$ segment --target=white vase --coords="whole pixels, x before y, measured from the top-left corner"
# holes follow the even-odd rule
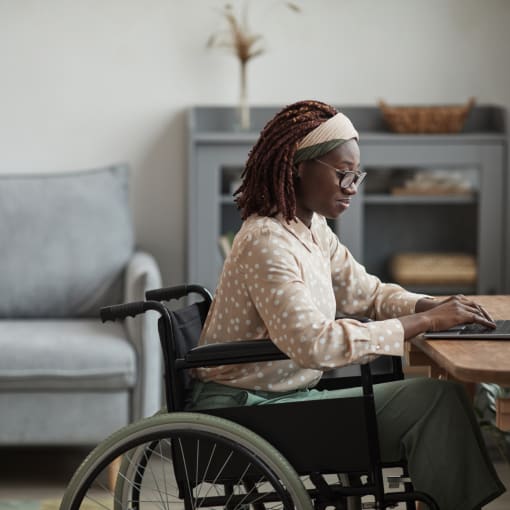
[[[240,129],[246,131],[250,129],[250,109],[248,101],[247,92],[247,62],[241,61],[240,66],[240,86],[239,109],[239,125]]]

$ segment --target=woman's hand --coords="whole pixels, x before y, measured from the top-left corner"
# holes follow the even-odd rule
[[[425,298],[417,302],[415,309],[417,313],[400,318],[405,331],[405,339],[410,338],[426,331],[442,331],[461,324],[472,323],[476,323],[488,328],[495,328],[495,323],[488,313],[478,304],[462,295],[456,295],[442,299],[435,299]]]

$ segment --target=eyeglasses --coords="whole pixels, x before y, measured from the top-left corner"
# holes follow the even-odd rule
[[[352,171],[340,170],[318,159],[313,160],[331,169],[335,170],[339,183],[340,188],[344,189],[348,188],[353,184],[358,188],[366,177],[366,172],[358,172]]]

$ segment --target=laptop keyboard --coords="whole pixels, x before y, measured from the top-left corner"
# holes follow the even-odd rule
[[[481,333],[488,334],[497,334],[495,333],[503,334],[501,333],[510,334],[510,320],[496,320],[496,329],[487,328],[479,324],[468,324],[463,327],[459,332],[460,335],[465,334]]]

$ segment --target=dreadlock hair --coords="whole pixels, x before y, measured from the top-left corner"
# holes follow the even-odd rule
[[[258,140],[249,153],[247,162],[241,176],[243,181],[240,186],[234,193],[235,201],[239,209],[243,220],[255,213],[262,216],[269,216],[280,212],[289,223],[296,216],[296,201],[294,185],[294,156],[299,141],[315,128],[337,114],[336,109],[322,102],[308,100],[294,103],[285,107],[270,120],[262,130]]]

